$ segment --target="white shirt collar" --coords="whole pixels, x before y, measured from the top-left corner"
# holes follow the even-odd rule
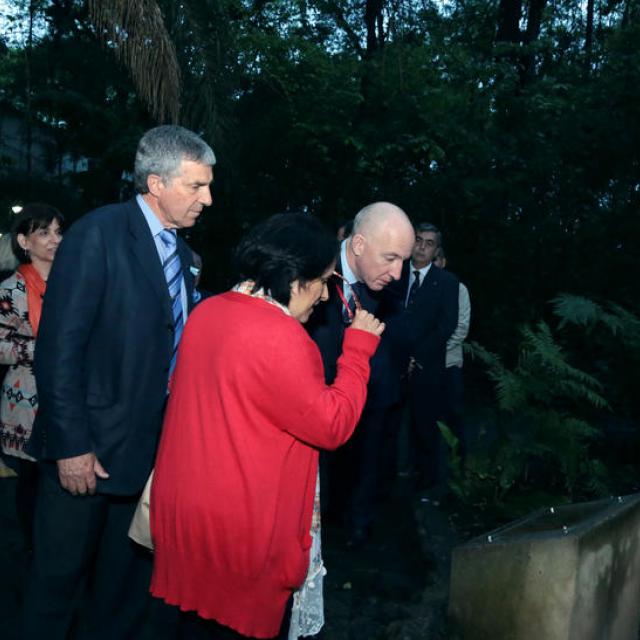
[[[420,281],[422,282],[429,271],[433,263],[429,262],[426,266],[418,270],[420,273]],[[413,280],[414,276],[414,272],[417,268],[410,262],[410,280]]]
[[[357,277],[355,276],[348,263],[346,250],[347,244],[348,239],[344,239],[341,244],[341,260],[342,274],[345,279],[351,284],[352,284],[358,281]]]

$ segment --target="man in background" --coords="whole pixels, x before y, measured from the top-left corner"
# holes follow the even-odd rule
[[[399,296],[398,305],[404,307],[404,311],[389,323],[389,335],[402,372],[407,376],[407,398],[410,414],[410,451],[413,457],[413,466],[418,475],[420,485],[441,490],[446,478],[445,449],[436,421],[443,419],[444,405],[443,400],[447,342],[455,330],[458,319],[458,281],[456,277],[433,264],[437,249],[443,245],[440,231],[431,223],[421,223],[415,228],[416,238],[410,260],[404,266],[402,276],[397,289]]]

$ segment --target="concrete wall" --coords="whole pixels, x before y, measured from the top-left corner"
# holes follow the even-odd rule
[[[457,547],[453,552],[449,612],[464,640],[637,640],[640,615],[640,494],[633,496],[542,510],[510,525]]]

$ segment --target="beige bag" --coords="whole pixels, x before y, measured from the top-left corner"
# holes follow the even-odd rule
[[[151,535],[150,526],[150,494],[153,475],[153,470],[152,470],[139,501],[128,532],[129,537],[137,543],[153,551],[154,547]]]

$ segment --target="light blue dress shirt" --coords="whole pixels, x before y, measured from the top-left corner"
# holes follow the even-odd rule
[[[341,259],[342,274],[349,284],[353,284],[359,281],[353,273],[348,263],[346,253],[347,239],[344,239],[341,244],[340,261]],[[351,291],[347,285],[343,281],[343,292],[347,301],[349,301],[351,297]]]
[[[163,264],[167,256],[167,250],[160,237],[160,235],[164,228],[161,222],[149,206],[145,201],[142,196],[138,194],[135,199],[143,213],[153,237],[156,248],[161,265]],[[188,315],[188,309],[186,287],[183,276],[181,279],[181,301],[183,312],[183,316],[185,323]],[[184,265],[181,267],[184,269]]]

